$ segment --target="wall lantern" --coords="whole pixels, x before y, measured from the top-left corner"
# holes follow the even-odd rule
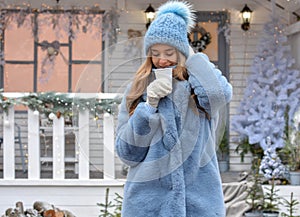
[[[155,10],[151,5],[150,3],[149,5],[145,11],[146,19],[147,24],[146,22],[146,27],[148,30],[148,28],[153,20],[154,20],[155,14]]]
[[[246,5],[248,4],[245,4],[245,5],[241,12],[242,16],[243,22],[241,26],[241,28],[245,31],[249,30],[250,28],[250,22],[252,10]]]

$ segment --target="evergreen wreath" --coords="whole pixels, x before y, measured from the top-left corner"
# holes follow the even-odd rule
[[[198,36],[195,38],[199,38],[198,37],[199,32],[201,36],[199,40],[196,40],[192,41],[189,35],[189,38],[188,36],[189,42],[194,51],[199,52],[200,52],[204,51],[207,47],[207,45],[211,43],[211,38],[212,38],[210,33],[206,31],[203,27],[196,24],[196,26],[192,30],[190,34],[192,36],[196,34]]]

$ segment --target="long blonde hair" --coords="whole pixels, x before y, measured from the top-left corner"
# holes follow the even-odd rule
[[[152,69],[152,60],[151,55],[147,55],[147,57],[145,61],[136,72],[135,77],[132,84],[131,89],[129,93],[126,97],[126,105],[130,115],[132,115],[135,109],[139,102],[142,95],[146,89],[149,83],[149,79]],[[186,59],[183,54],[177,51],[177,57],[178,62],[176,67],[173,71],[173,77],[174,79],[183,80],[187,80],[188,78],[187,69],[186,71],[185,64]]]
[[[129,112],[129,116],[133,114],[135,109],[140,101],[142,95],[146,89],[149,83],[149,79],[152,69],[152,59],[150,55],[148,55],[145,61],[137,71],[131,87],[131,89],[129,93],[126,97],[126,105]],[[178,62],[176,67],[173,71],[173,78],[181,81],[184,80],[188,80],[188,74],[185,65],[186,58],[183,54],[177,51]],[[208,112],[201,106],[200,105],[197,97],[195,94],[193,89],[191,89],[191,98],[195,101],[197,108],[201,110],[205,115],[208,120],[210,120],[210,116]]]

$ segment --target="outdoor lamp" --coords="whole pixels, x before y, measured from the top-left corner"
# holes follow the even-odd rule
[[[241,26],[241,28],[245,31],[249,30],[250,28],[250,22],[252,10],[246,5],[248,4],[245,4],[245,5],[241,12],[242,16],[243,22]]]
[[[148,28],[153,20],[154,20],[155,14],[155,10],[151,5],[150,3],[149,5],[145,11],[146,19],[147,22],[146,25],[147,30]]]

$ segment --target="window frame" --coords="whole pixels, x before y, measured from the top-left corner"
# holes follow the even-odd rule
[[[37,20],[39,14],[47,13],[56,14],[70,13],[71,15],[82,14],[82,11],[78,9],[63,10],[61,9],[52,9],[39,11],[36,9],[31,9],[27,14],[33,14],[34,21],[33,22],[34,27],[33,28],[33,36],[32,40],[34,40],[33,57],[33,61],[15,60],[5,60],[4,56],[1,57],[0,58],[3,63],[8,64],[29,64],[33,65],[33,86],[32,91],[37,93],[38,83],[38,48],[42,45],[38,40],[38,34],[39,28]],[[60,47],[68,47],[68,86],[67,91],[72,93],[72,66],[76,64],[100,64],[102,69],[101,78],[102,82],[104,82],[104,52],[102,52],[102,56],[101,60],[79,60],[73,59],[73,40],[71,35],[68,35],[68,43],[60,43]],[[2,21],[5,20],[5,16],[6,12],[13,13],[20,13],[22,9],[0,9],[0,18]],[[5,29],[0,32],[0,52],[4,55],[4,48],[5,44],[4,40],[5,36]],[[4,64],[0,64],[0,89],[4,89]],[[98,10],[90,9],[87,14],[100,14],[104,15],[105,10]],[[102,38],[102,51],[104,50],[105,44],[104,40]],[[101,85],[101,90],[103,93],[104,85]],[[70,15],[70,20],[72,19]]]

